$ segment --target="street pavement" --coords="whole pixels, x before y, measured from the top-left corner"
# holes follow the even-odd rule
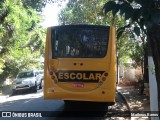
[[[131,116],[131,120],[149,120],[152,118],[146,114],[150,112],[150,101],[149,96],[143,95],[140,94],[140,90],[139,89],[134,87],[135,86],[130,86],[128,87],[117,87],[117,90],[123,95],[127,102],[130,108],[131,114],[134,114],[138,116],[132,117]],[[141,114],[143,115],[140,115]]]
[[[35,93],[30,93],[18,94],[10,97],[9,95],[4,95],[6,96],[1,95],[0,98],[0,111],[63,111],[64,109],[64,102],[61,100],[44,100],[43,95],[43,91],[42,89]],[[117,87],[117,90],[123,94],[126,99],[130,107],[130,110],[133,111],[148,111],[150,110],[149,97],[144,95],[140,95],[139,92],[139,90],[134,88],[135,87]],[[55,119],[63,119],[62,117],[58,118],[57,117],[51,118],[47,118],[41,118],[42,120]],[[148,117],[140,117],[140,120],[147,120],[150,118]],[[9,118],[11,119],[16,120],[20,118]],[[138,118],[133,117],[135,118],[133,120],[139,119],[139,116]],[[36,118],[31,118],[28,120],[32,119],[36,120],[34,119]],[[93,118],[98,120],[100,119],[98,118]],[[29,119],[28,118],[24,118],[27,120]],[[81,118],[77,118],[75,119],[80,119]],[[82,118],[83,120],[85,119],[83,118]],[[102,117],[101,119],[103,120]],[[66,117],[65,119],[67,119]],[[76,118],[72,118],[74,119]],[[90,117],[89,119],[91,119]],[[1,120],[1,117],[0,119]],[[68,118],[70,120],[71,118],[70,119]]]
[[[141,95],[139,89],[136,88],[132,86],[128,87],[117,87],[117,90],[123,94],[123,95],[126,99],[130,107],[131,111],[150,111],[150,101],[149,96],[143,95],[145,94]]]

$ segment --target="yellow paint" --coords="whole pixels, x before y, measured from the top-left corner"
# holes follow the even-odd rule
[[[109,40],[107,54],[104,58],[93,58],[95,59],[89,58],[62,58],[52,59],[51,42],[51,28],[47,29],[46,41],[45,52],[45,56],[44,77],[44,98],[47,99],[52,99],[73,100],[87,101],[108,102],[115,102],[116,88],[116,40],[115,29],[114,27],[110,27]],[[60,70],[65,70],[65,71],[69,70],[73,71],[72,73],[65,73],[61,72],[57,74],[53,73],[56,77],[56,81],[59,77],[59,79],[68,79],[73,80],[77,78],[85,80],[98,80],[104,83],[100,86],[99,87],[98,83],[92,83],[84,82],[84,88],[79,88],[73,87],[73,82],[58,82],[57,84],[52,80],[50,75],[49,74],[50,71],[57,71]],[[102,74],[98,73],[90,73],[87,77],[85,73],[79,73],[73,72],[75,71],[103,71],[108,73],[108,76],[107,76],[105,81],[102,81],[102,77],[106,77]],[[54,88],[54,93],[48,93],[48,88]],[[78,64],[75,67],[74,63],[79,63],[83,63],[83,67]],[[102,91],[106,92],[104,93],[106,94],[102,94]]]

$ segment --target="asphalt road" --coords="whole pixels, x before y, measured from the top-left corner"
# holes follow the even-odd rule
[[[44,100],[43,95],[43,93],[42,88],[40,91],[39,89],[37,93],[31,93],[27,92],[19,93],[15,95],[8,97],[7,97],[5,101],[1,103],[0,108],[1,111],[16,111],[14,110],[19,111],[53,111],[57,110],[62,109],[64,104],[63,101],[59,100]]]
[[[43,90],[38,90],[38,92],[36,93],[32,93],[26,92],[18,94],[8,97],[3,100],[0,100],[0,111],[4,112],[5,111],[12,111],[12,118],[0,118],[0,120],[2,119],[3,120],[5,119],[10,120],[18,120],[16,119],[24,120],[22,119],[29,120],[36,120],[34,119],[41,120],[61,120],[65,119],[72,120],[86,120],[95,119],[97,120],[102,119],[100,120],[106,119],[106,116],[107,110],[104,104],[103,108],[101,107],[97,107],[100,105],[98,104],[92,103],[94,104],[82,103],[72,103],[71,106],[65,106],[64,102],[61,100],[45,100],[43,97]],[[31,118],[33,117],[27,118],[23,117],[23,119],[20,117],[15,117],[16,115],[17,114],[13,115],[13,112],[23,113],[28,115],[28,112],[35,113],[41,113],[42,114],[42,118]],[[122,102],[120,103],[117,102],[115,106],[110,107],[109,109],[113,111],[116,110],[117,107],[123,106]],[[118,99],[120,98],[118,97],[117,97]]]

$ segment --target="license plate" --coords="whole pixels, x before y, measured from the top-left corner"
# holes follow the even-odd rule
[[[84,84],[82,83],[73,83],[73,87],[84,88]]]

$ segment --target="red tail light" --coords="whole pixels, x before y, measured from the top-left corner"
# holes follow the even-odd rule
[[[104,75],[106,78],[108,75],[108,73],[105,72]]]
[[[53,72],[51,70],[49,74],[52,75],[53,75]]]
[[[49,88],[51,89],[48,89],[48,93],[54,93],[54,89],[53,88]]]
[[[55,77],[55,76],[51,76],[51,77],[54,81]]]

